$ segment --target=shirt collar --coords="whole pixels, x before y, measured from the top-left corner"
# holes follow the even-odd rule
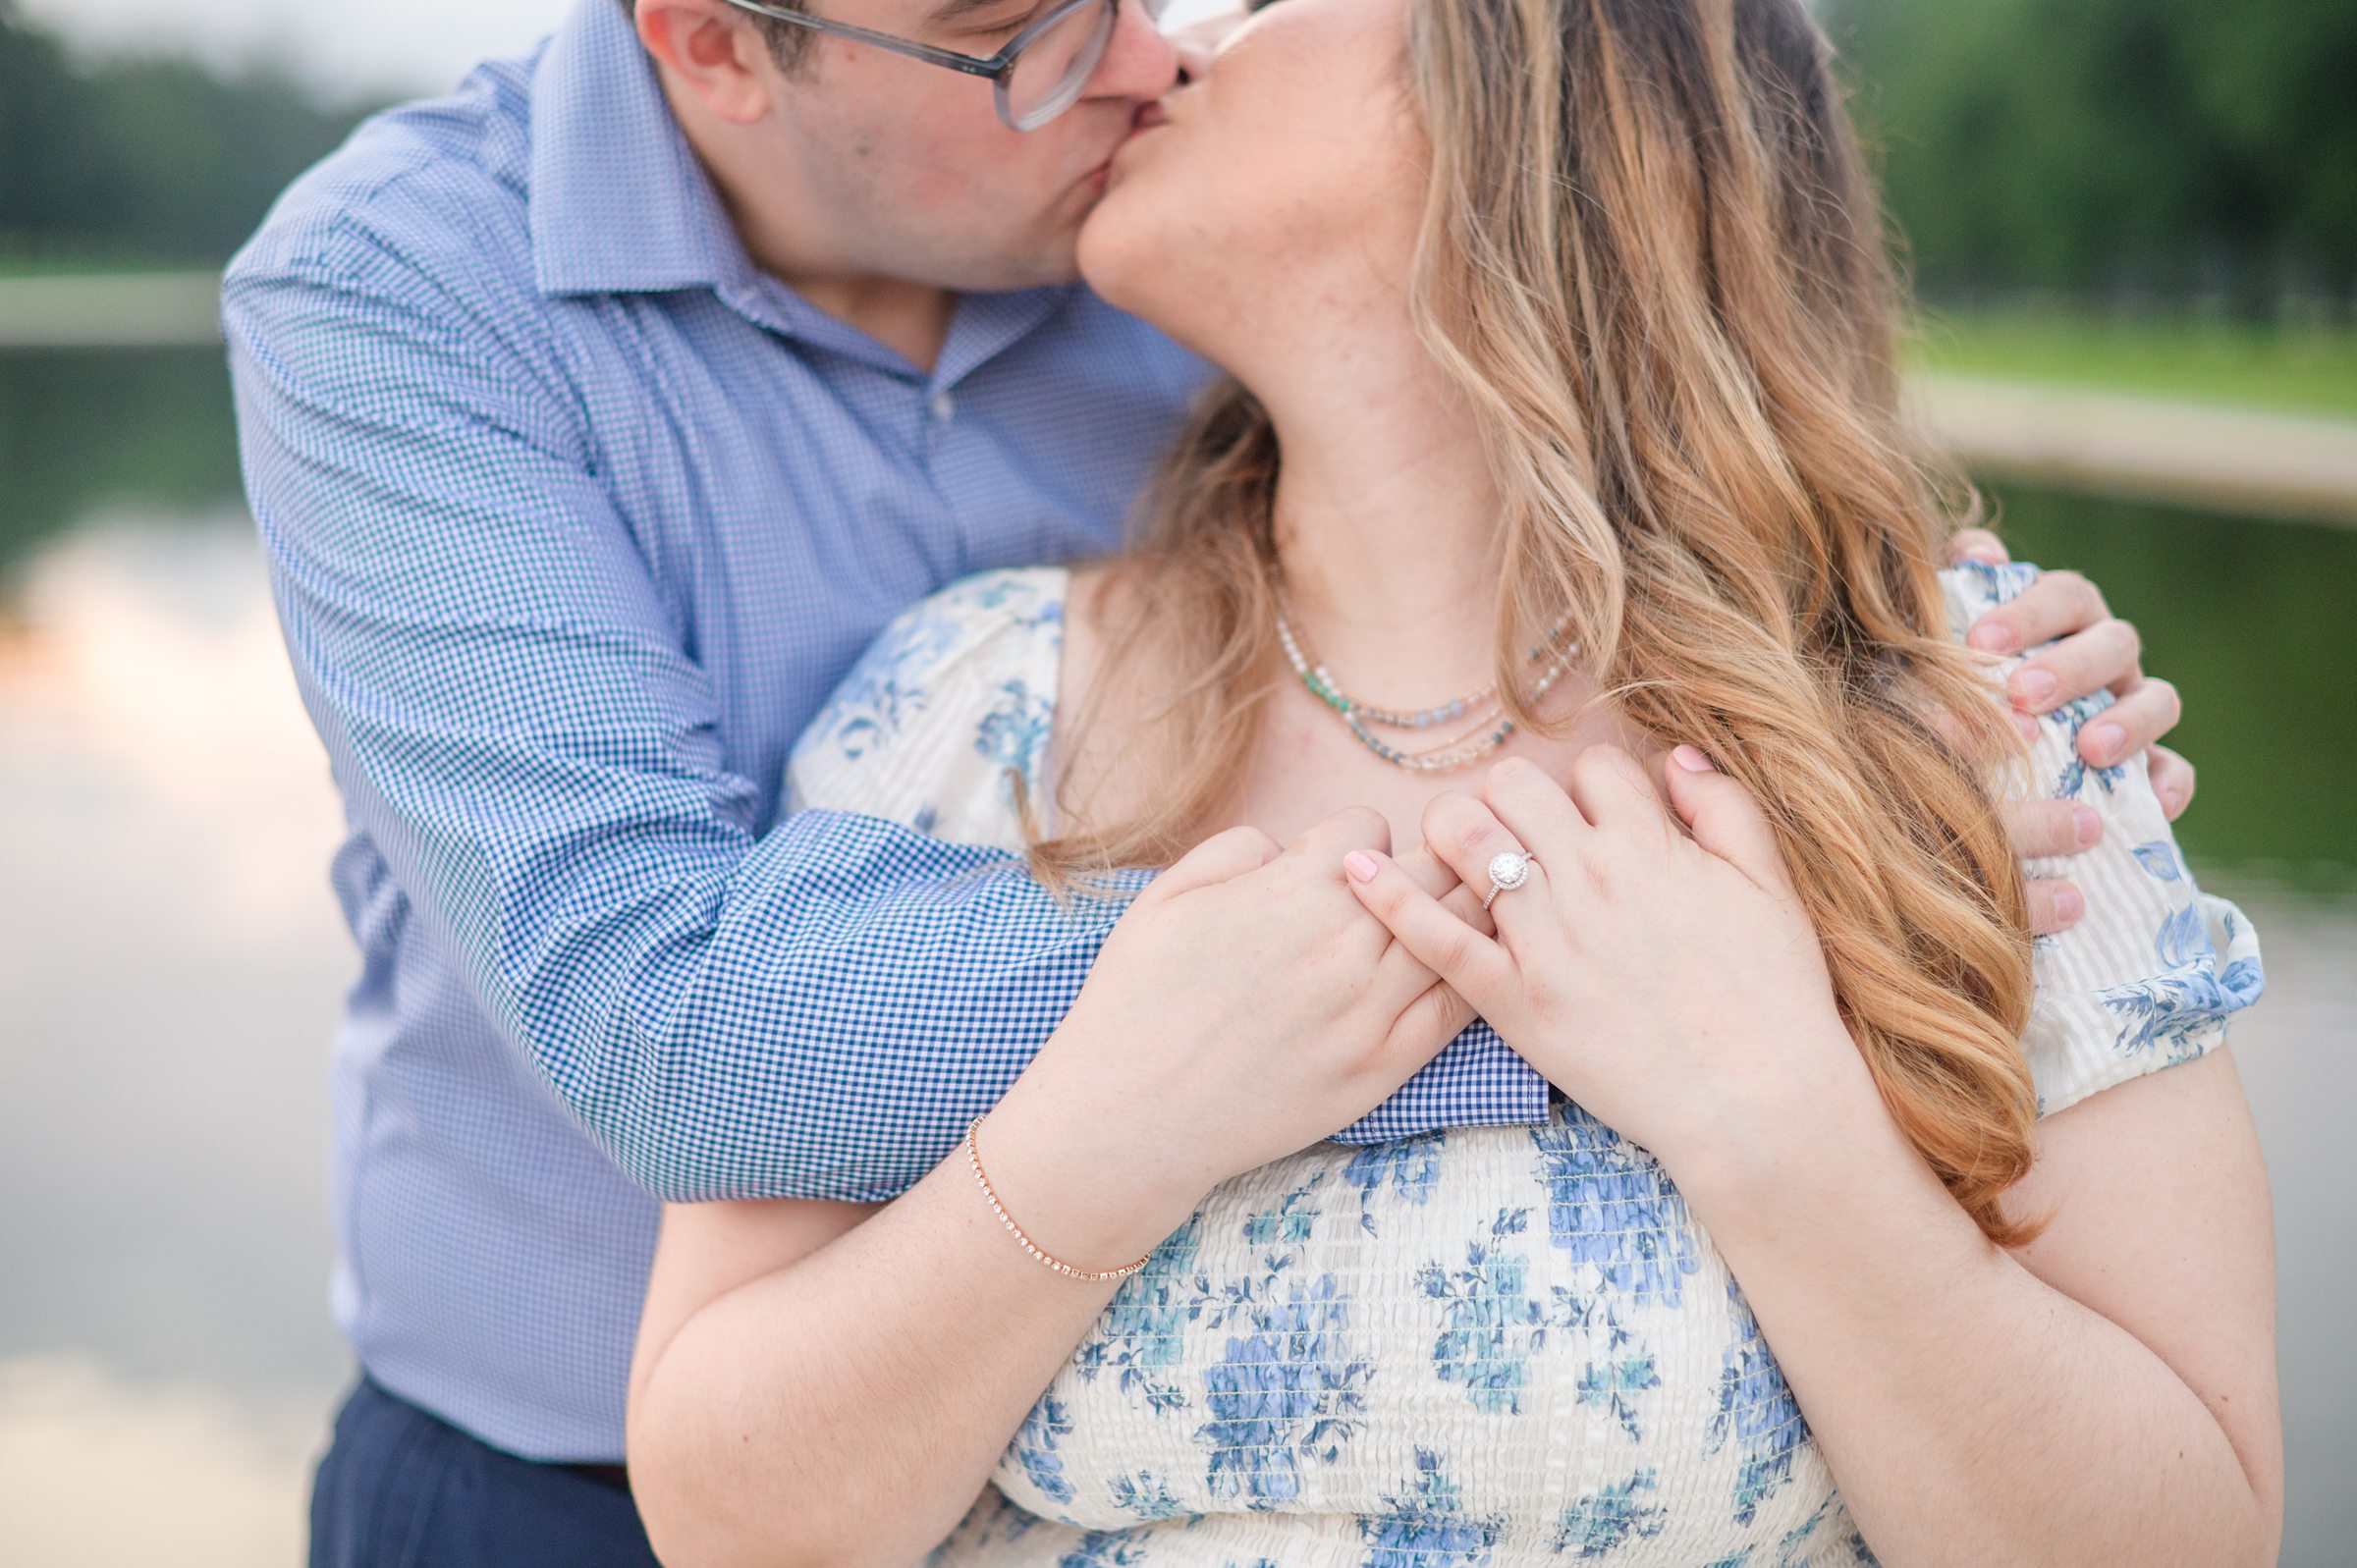
[[[532,83],[531,226],[536,283],[547,296],[672,291],[704,288],[739,294],[754,293],[754,270],[715,189],[674,117],[651,63],[618,0],[580,0],[540,58]]]
[[[578,0],[541,57],[532,83],[530,218],[536,283],[551,297],[708,290],[755,324],[937,387],[952,385],[1043,324],[1080,290],[1076,284],[961,297],[933,376],[925,378],[904,357],[814,307],[753,264],[703,166],[677,122],[652,64],[617,0]]]

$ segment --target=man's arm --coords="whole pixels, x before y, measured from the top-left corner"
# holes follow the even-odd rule
[[[915,1181],[1018,1073],[1075,996],[1110,918],[1071,917],[1022,875],[959,876],[1002,857],[940,843],[880,821],[808,813],[754,837],[754,787],[723,766],[714,698],[630,533],[594,478],[585,414],[533,353],[374,244],[344,236],[326,261],[239,269],[225,298],[247,480],[298,681],[352,813],[489,1013],[632,1177],[666,1199],[759,1195],[880,1200]]]

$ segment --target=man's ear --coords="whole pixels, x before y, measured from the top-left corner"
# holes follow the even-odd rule
[[[713,117],[729,125],[756,123],[770,112],[777,72],[766,42],[748,15],[722,0],[635,0],[635,28],[644,46],[671,78],[692,94]]]

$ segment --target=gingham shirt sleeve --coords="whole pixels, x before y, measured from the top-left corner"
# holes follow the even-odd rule
[[[300,688],[344,790],[354,831],[373,841],[427,929],[451,948],[488,1014],[625,1169],[661,1198],[785,1196],[880,1201],[915,1181],[1020,1071],[1075,995],[1112,916],[1062,909],[997,850],[947,845],[887,822],[813,811],[754,837],[754,789],[723,767],[714,700],[627,530],[593,476],[584,411],[546,358],[382,245],[347,236],[314,253],[241,267],[225,300],[248,488]]]

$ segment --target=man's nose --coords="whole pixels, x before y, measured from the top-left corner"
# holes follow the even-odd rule
[[[1164,33],[1141,0],[1124,0],[1118,10],[1115,29],[1087,90],[1093,96],[1150,99],[1162,96],[1180,79],[1180,57],[1174,40]]]

